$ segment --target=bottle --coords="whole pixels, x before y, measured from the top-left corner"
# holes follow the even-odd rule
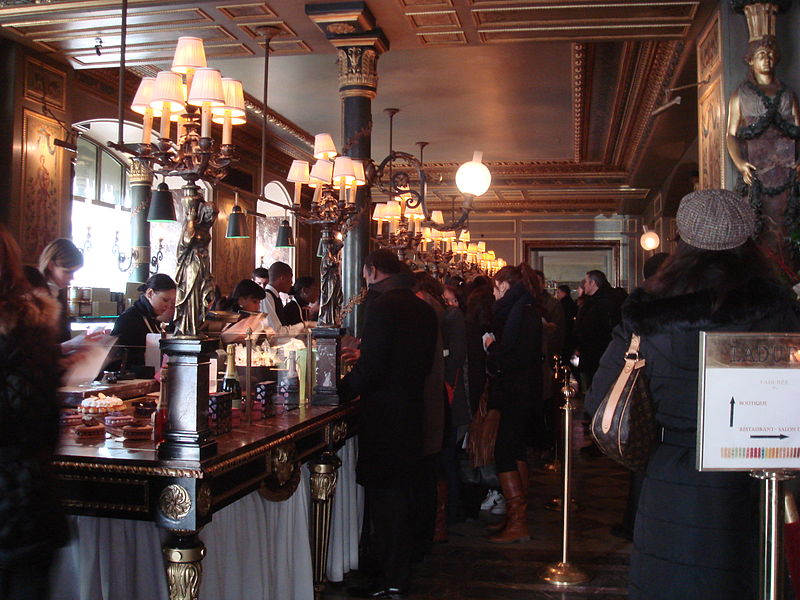
[[[235,344],[229,344],[227,347],[227,357],[226,370],[222,385],[222,391],[231,393],[232,405],[232,409],[241,409],[242,395],[241,386],[238,379],[235,361]]]
[[[286,404],[295,406],[299,405],[300,395],[300,380],[297,368],[296,351],[290,351],[289,354],[286,378]]]

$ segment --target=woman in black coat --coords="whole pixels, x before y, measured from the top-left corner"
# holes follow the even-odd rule
[[[507,266],[500,269],[494,278],[493,334],[486,334],[484,338],[487,354],[487,369],[490,375],[487,419],[500,419],[495,446],[495,463],[507,508],[506,519],[502,529],[488,540],[497,543],[506,543],[529,540],[529,535],[526,516],[528,473],[525,438],[527,424],[536,404],[541,402],[543,385],[542,378],[542,325],[535,295],[541,288],[537,281],[524,279],[525,272],[518,267]]]
[[[47,598],[49,568],[55,550],[68,539],[66,521],[53,488],[50,464],[58,439],[58,413],[56,391],[60,378],[58,367],[60,352],[57,342],[56,330],[59,317],[59,305],[45,290],[33,290],[23,275],[19,248],[9,233],[0,227],[0,598],[7,600],[36,600]]]
[[[696,438],[700,331],[769,332],[800,330],[797,306],[792,293],[773,276],[774,270],[749,238],[756,218],[747,203],[726,190],[701,190],[684,197],[676,220],[682,241],[657,273],[631,295],[623,308],[623,319],[603,357],[587,399],[587,412],[593,412],[621,370],[632,331],[641,335],[640,351],[646,361],[646,371],[663,437],[649,460],[636,517],[628,596],[633,600],[751,600],[756,597],[758,519],[757,483],[747,472],[700,472],[696,470]]]

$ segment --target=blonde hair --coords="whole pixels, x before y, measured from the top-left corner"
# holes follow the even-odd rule
[[[49,274],[48,270],[52,263],[53,266],[69,269],[79,268],[83,266],[84,260],[82,252],[75,246],[73,242],[65,238],[57,238],[46,246],[40,255],[39,260],[39,269],[49,280]]]

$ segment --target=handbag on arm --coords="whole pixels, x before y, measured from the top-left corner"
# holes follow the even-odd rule
[[[625,356],[624,366],[614,384],[604,397],[592,420],[591,431],[597,445],[606,455],[634,471],[643,470],[658,439],[658,428],[655,417],[655,411],[644,370],[645,360],[639,353],[640,336],[634,333]]]
[[[494,464],[494,451],[499,423],[499,412],[487,410],[487,390],[485,389],[479,401],[479,407],[475,414],[469,427],[468,440],[468,450],[471,467],[476,468]]]

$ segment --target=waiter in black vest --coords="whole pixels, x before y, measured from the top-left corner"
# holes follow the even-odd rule
[[[278,261],[269,266],[269,283],[265,286],[266,296],[261,302],[260,311],[266,315],[266,323],[276,332],[281,331],[281,327],[292,324],[287,322],[287,318],[282,301],[279,295],[281,293],[288,294],[291,289],[293,281],[293,272],[291,266],[283,262]]]

